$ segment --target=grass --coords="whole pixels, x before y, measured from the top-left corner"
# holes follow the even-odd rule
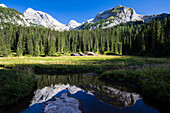
[[[109,70],[123,68],[134,65],[142,65],[143,61],[144,61],[145,64],[160,64],[169,63],[170,61],[168,58],[155,58],[143,57],[123,56],[96,56],[72,57],[68,56],[70,57],[16,57],[4,58],[0,58],[0,64],[2,67],[11,68],[21,68],[29,67],[33,69],[35,73],[42,74],[65,74],[70,73],[89,72],[94,72],[100,70]]]

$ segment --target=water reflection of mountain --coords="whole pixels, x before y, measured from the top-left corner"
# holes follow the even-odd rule
[[[33,99],[32,104],[36,103],[40,103],[45,101],[51,98],[55,95],[61,91],[66,89],[72,94],[74,94],[79,91],[83,91],[87,92],[87,94],[93,95],[99,100],[105,103],[108,103],[113,105],[120,109],[134,105],[136,102],[136,101],[140,99],[140,97],[139,95],[134,93],[130,93],[126,91],[120,90],[116,88],[116,89],[111,86],[108,86],[106,83],[102,82],[95,77],[90,75],[85,74],[79,75],[81,74],[77,75],[58,75],[54,76],[44,75],[39,75],[37,76],[41,79],[38,80],[38,88],[39,88],[35,93],[35,95]]]
[[[140,95],[135,93],[129,93],[125,91],[120,91],[122,90],[115,89],[111,87],[103,86],[105,87],[103,87],[100,89],[98,90],[101,90],[108,96],[102,95],[99,93],[94,92],[94,94],[96,97],[97,98],[101,101],[103,101],[103,102],[111,104],[117,107],[117,108],[121,108],[119,109],[131,106],[135,104],[137,100],[141,99]]]
[[[38,89],[33,93],[35,94],[32,100],[31,105],[35,104],[36,103],[41,103],[46,101],[50,99],[57,94],[62,91],[67,89],[70,93],[70,94],[74,94],[78,92],[79,91],[83,91],[83,90],[75,86],[72,86],[68,84],[69,85],[60,84],[56,85],[58,84],[54,85],[49,86],[51,87],[46,87],[42,89]]]

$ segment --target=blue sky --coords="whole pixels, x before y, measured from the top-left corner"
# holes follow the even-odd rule
[[[8,7],[11,8],[13,8],[22,13],[28,8],[30,7],[36,10],[42,11],[48,13],[60,22],[66,24],[71,20],[75,20],[79,22],[83,22],[87,20],[88,19],[94,18],[99,12],[115,7],[117,5],[121,5],[129,7],[134,8],[137,13],[140,14],[147,15],[151,14],[170,13],[170,0],[0,0],[0,4],[3,3]]]

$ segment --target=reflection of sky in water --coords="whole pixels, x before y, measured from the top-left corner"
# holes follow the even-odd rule
[[[119,113],[158,113],[158,111],[152,108],[145,105],[142,99],[138,99],[135,104],[129,107],[126,107],[122,109],[118,109],[118,108],[110,104],[109,104],[99,101],[98,97],[91,95],[87,93],[83,90],[78,89],[80,90],[75,91],[75,87],[74,89],[74,93],[71,93],[70,96],[79,99],[81,101],[82,107],[83,112],[88,113]],[[41,113],[44,105],[44,103],[39,104],[37,103],[31,106],[24,111],[22,112],[25,113]],[[63,90],[62,90],[55,95],[54,96],[60,97],[61,94],[66,92],[70,93],[70,89],[72,88],[68,89],[67,88]]]

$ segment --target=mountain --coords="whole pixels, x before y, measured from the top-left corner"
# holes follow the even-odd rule
[[[65,31],[73,29],[81,25],[81,24],[73,20],[72,20],[66,25],[63,24],[59,22],[51,16],[48,14],[41,11],[36,11],[31,8],[29,8],[23,13],[25,14],[23,14],[19,12],[14,9],[10,8],[7,8],[6,5],[2,4],[0,4],[0,20],[1,24],[6,23],[10,23],[18,25],[27,26],[41,26],[53,29],[57,31]],[[1,26],[0,26],[1,29],[3,27]]]
[[[0,4],[0,8],[1,7],[7,8],[7,6],[3,4]]]
[[[76,29],[88,29],[103,28],[107,28],[112,27],[116,25],[118,25],[122,23],[125,23],[133,21],[142,21],[146,23],[146,22],[150,22],[153,19],[160,16],[161,15],[152,15],[146,16],[137,14],[133,8],[126,7],[124,6],[119,5],[115,7],[97,14],[97,16],[93,19],[86,21],[86,23],[85,23]]]
[[[93,22],[94,18],[87,20],[86,23],[89,23]]]
[[[84,23],[79,23],[74,20],[72,20],[66,25],[61,23],[48,14],[41,11],[36,11],[31,8],[28,8],[24,13],[24,15],[16,10],[11,8],[7,8],[7,6],[3,4],[0,4],[0,20],[1,24],[8,23],[25,26],[42,26],[53,29],[58,31],[62,31],[73,30],[71,29],[77,30],[82,29],[80,30],[86,29],[105,28],[114,27],[112,26],[118,25],[122,23],[125,23],[135,21],[142,21],[146,23],[157,17],[164,17],[169,14],[153,15],[148,15],[146,16],[137,14],[133,8],[131,8],[119,5],[115,7],[108,10],[102,12],[98,14],[97,15],[96,17],[88,20]],[[2,28],[2,24],[0,27],[1,28]]]
[[[59,22],[51,16],[48,14],[41,11],[36,11],[31,8],[28,8],[24,13],[24,15],[28,22],[32,25],[41,25],[45,27],[46,27],[59,31],[70,30],[68,29],[70,28],[65,25]]]
[[[142,19],[143,15],[136,14],[135,10],[131,8],[126,7],[119,5],[117,6],[116,7],[105,11],[100,13],[94,18],[93,22],[97,22],[104,19],[107,20],[114,20],[112,21],[116,20],[120,20],[122,22],[132,21],[141,20],[141,17]],[[116,22],[115,23],[116,25]]]
[[[2,24],[6,23],[10,23],[18,25],[23,25],[21,26],[25,25],[26,26],[30,26],[28,22],[26,20],[23,14],[19,12],[14,9],[8,8],[3,4],[0,4],[0,23]]]
[[[76,20],[72,20],[66,25],[70,28],[68,29],[71,30],[75,28],[80,26],[82,24],[75,21]]]

